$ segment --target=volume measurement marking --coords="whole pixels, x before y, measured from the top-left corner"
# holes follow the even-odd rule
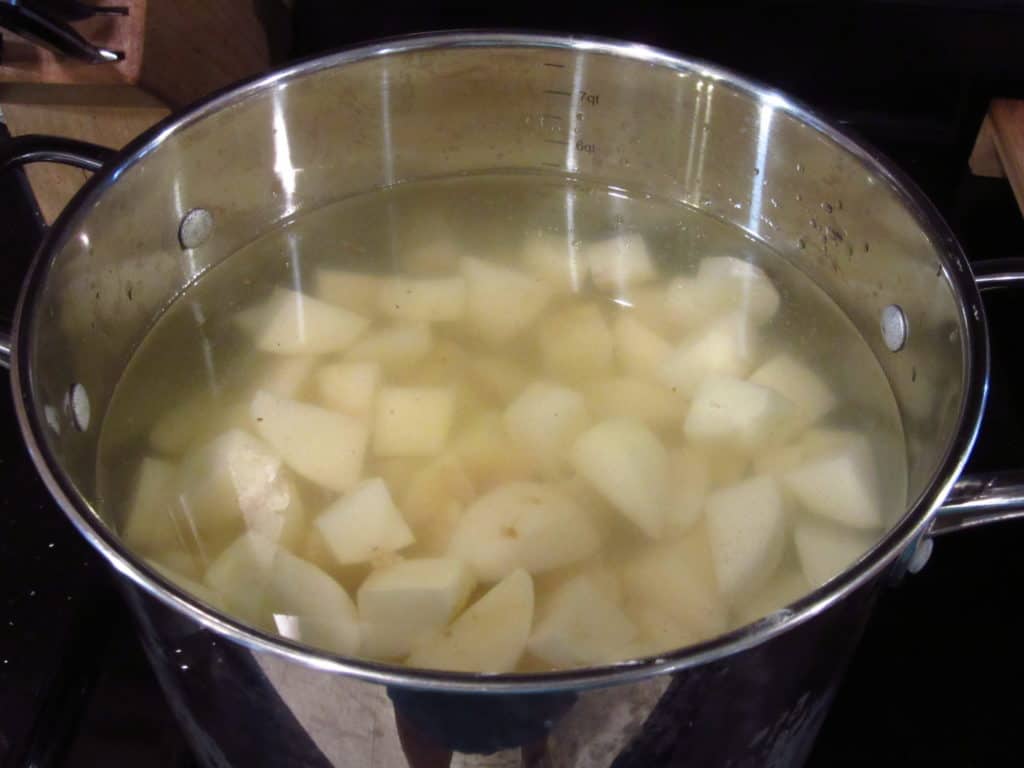
[[[565,68],[565,65],[556,63],[545,62],[544,65],[546,67],[557,68],[561,69]]]

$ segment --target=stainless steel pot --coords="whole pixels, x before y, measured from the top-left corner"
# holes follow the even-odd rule
[[[32,138],[8,147],[7,163],[50,158],[99,170],[51,229],[24,283],[11,349],[12,382],[21,429],[36,466],[71,521],[120,573],[150,658],[193,744],[209,765],[516,766],[797,765],[803,761],[880,587],[924,560],[932,535],[1022,513],[1020,476],[959,479],[982,417],[988,374],[987,328],[978,289],[1023,279],[1013,270],[976,278],[944,222],[917,189],[875,153],[777,92],[717,68],[639,45],[556,37],[460,33],[395,40],[311,60],[233,88],[168,119],[110,159],[85,148]],[[206,270],[283,220],[336,199],[398,181],[488,169],[558,171],[691,204],[740,227],[780,251],[832,295],[871,345],[891,382],[904,422],[910,491],[905,514],[881,542],[843,574],[797,603],[745,628],[660,658],[543,676],[494,677],[410,671],[330,655],[254,630],[199,604],[127,551],[104,522],[95,489],[97,436],[108,400],[128,358],[163,308]]]

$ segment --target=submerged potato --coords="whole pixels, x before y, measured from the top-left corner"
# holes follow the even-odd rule
[[[865,552],[901,503],[906,480],[898,412],[880,368],[843,314],[794,267],[721,222],[675,204],[548,177],[543,182],[520,175],[404,183],[305,213],[207,273],[160,317],[115,389],[100,439],[96,498],[131,548],[207,605],[255,627],[332,652],[396,664],[489,674],[534,673],[664,655],[772,613],[839,574]],[[65,429],[59,411],[49,426]]]

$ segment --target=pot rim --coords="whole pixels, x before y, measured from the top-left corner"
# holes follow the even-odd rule
[[[833,127],[814,110],[768,86],[716,65],[646,45],[599,38],[508,32],[456,31],[389,38],[311,58],[226,88],[165,119],[136,138],[82,188],[48,232],[35,255],[22,287],[14,322],[11,379],[17,419],[32,460],[49,491],[81,534],[121,573],[137,587],[217,633],[252,650],[269,652],[312,668],[348,675],[368,682],[447,692],[502,693],[551,692],[627,683],[704,664],[752,648],[824,612],[870,580],[916,544],[963,469],[977,436],[987,395],[989,355],[985,315],[970,267],[948,225],[920,189],[875,148]],[[34,406],[28,353],[39,310],[36,299],[58,252],[85,215],[124,171],[158,148],[171,135],[256,93],[311,73],[382,56],[434,49],[475,47],[546,48],[609,55],[720,80],[760,102],[774,106],[829,138],[894,188],[937,247],[943,270],[958,302],[965,365],[957,423],[926,487],[895,526],[850,568],[795,603],[753,623],[701,643],[654,657],[611,665],[540,674],[490,675],[411,669],[340,656],[248,627],[199,602],[127,549],[69,480],[42,437],[45,429]]]

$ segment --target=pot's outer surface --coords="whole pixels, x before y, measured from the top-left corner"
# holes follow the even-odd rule
[[[959,248],[929,203],[878,158],[786,98],[712,67],[632,45],[528,36],[456,34],[389,42],[300,64],[216,97],[144,135],[87,185],[51,231],[25,284],[14,334],[13,381],[21,425],[36,465],[72,521],[124,576],[165,686],[174,699],[216,741],[245,732],[272,764],[290,763],[270,746],[289,745],[297,722],[266,712],[339,712],[329,723],[368,742],[369,752],[344,751],[336,765],[447,765],[433,748],[480,753],[487,739],[464,751],[445,725],[442,740],[414,714],[395,718],[391,709],[420,711],[414,692],[465,694],[510,706],[495,730],[530,765],[629,765],[639,741],[593,750],[559,737],[557,722],[599,715],[587,739],[612,738],[620,729],[611,701],[642,701],[624,721],[658,728],[677,710],[681,753],[659,745],[682,761],[690,750],[699,764],[799,764],[864,621],[879,583],[923,532],[965,463],[980,421],[987,378],[987,349],[981,301]],[[829,585],[763,621],[692,649],[620,667],[518,679],[405,671],[331,656],[251,630],[190,599],[125,550],[100,518],[103,500],[94,497],[99,426],[124,364],[163,307],[202,272],[287,219],[352,194],[407,180],[493,170],[567,173],[641,193],[680,200],[737,225],[794,261],[845,310],[877,355],[894,389],[907,437],[908,513],[871,553]],[[534,697],[525,709],[550,711],[544,763],[534,759],[536,732],[513,736],[521,696]],[[891,353],[879,332],[879,319],[888,305],[901,306],[911,330],[902,349]],[[274,708],[265,683],[284,691],[283,677],[305,679],[308,701]],[[696,745],[694,722],[749,734]],[[195,232],[178,232],[185,214],[198,207],[211,214],[212,230]],[[186,637],[204,651],[183,671],[169,655]],[[77,430],[72,403],[88,399],[88,424]],[[252,765],[254,760],[227,749],[227,764]],[[341,714],[336,700],[376,716]],[[223,731],[216,718],[233,711],[238,719]],[[310,249],[332,245],[326,240],[298,244]]]

